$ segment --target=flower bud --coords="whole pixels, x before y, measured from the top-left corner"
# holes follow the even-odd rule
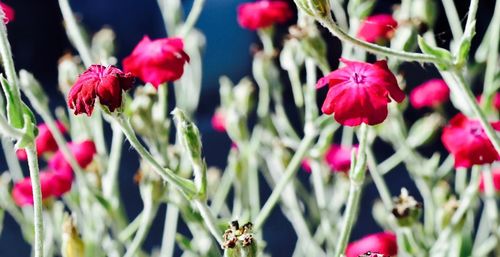
[[[395,217],[399,225],[405,227],[413,225],[414,223],[418,221],[421,214],[422,204],[416,201],[408,192],[406,188],[402,188],[401,193],[398,197],[394,199],[394,207],[392,213]]]
[[[459,206],[459,201],[454,197],[456,196],[451,196],[448,200],[444,205],[444,206],[437,211],[436,216],[438,228],[441,232],[443,230],[449,225],[454,214],[457,210]],[[465,216],[464,216],[457,226],[457,231],[461,229],[464,224],[465,220]]]
[[[109,28],[104,28],[100,30],[93,36],[91,45],[92,51],[103,63],[111,64],[115,64],[116,60],[115,58],[111,59],[114,53],[115,49],[114,41],[116,36],[113,30]]]
[[[439,114],[433,113],[422,118],[416,121],[411,127],[409,131],[407,141],[410,146],[414,147],[418,147],[427,143],[435,136],[439,129],[444,123],[443,117]]]
[[[82,71],[81,67],[77,64],[79,63],[78,58],[72,56],[68,54],[59,59],[58,70],[58,78],[59,88],[61,92],[65,95],[67,94],[78,77],[78,76]]]
[[[426,24],[427,27],[433,27],[437,17],[437,12],[438,8],[437,7],[436,1],[432,0],[413,0],[412,2],[411,0],[412,8],[411,6],[412,14],[413,16],[422,22]]]
[[[232,90],[234,102],[234,106],[236,110],[237,110],[239,114],[247,116],[251,110],[253,106],[253,97],[252,97],[254,90],[252,83],[249,79],[245,77],[239,81],[237,85]]]
[[[80,237],[75,223],[73,218],[67,214],[64,216],[63,227],[62,244],[62,248],[61,252],[64,257],[84,257],[84,243]]]
[[[36,80],[32,74],[25,70],[20,70],[19,72],[20,86],[23,90],[23,92],[29,97],[27,98],[34,99],[38,103],[44,107],[48,106],[49,101],[47,96],[39,82]],[[34,103],[34,101],[31,102]]]

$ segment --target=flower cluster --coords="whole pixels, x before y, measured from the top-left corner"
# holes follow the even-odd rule
[[[61,150],[58,150],[48,162],[48,167],[40,173],[40,180],[42,196],[42,199],[61,196],[70,190],[74,175],[70,163],[65,159]],[[92,162],[96,149],[94,143],[88,140],[78,143],[69,143],[68,146],[80,166],[83,168],[87,167]],[[33,204],[33,195],[31,178],[27,177],[16,183],[15,184],[12,191],[12,196],[16,204],[20,206],[31,205]]]

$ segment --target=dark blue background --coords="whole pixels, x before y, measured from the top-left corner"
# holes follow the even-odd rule
[[[207,42],[204,58],[202,95],[197,118],[203,137],[205,153],[208,164],[223,167],[230,143],[224,134],[215,133],[210,127],[210,117],[218,103],[218,78],[222,75],[228,75],[234,82],[251,73],[251,63],[250,44],[257,41],[255,33],[240,28],[236,22],[236,6],[243,1],[229,0],[207,0],[206,4],[197,26],[206,34]],[[51,106],[64,105],[64,100],[57,90],[57,61],[65,52],[74,52],[66,37],[57,1],[21,0],[5,1],[16,10],[16,20],[8,25],[9,35],[12,45],[16,67],[29,70],[42,82],[45,89],[51,96]],[[145,35],[156,38],[165,36],[162,19],[155,0],[75,0],[70,3],[89,31],[95,32],[107,24],[116,32],[117,56],[120,59],[129,54],[138,41]],[[268,243],[268,250],[274,256],[291,256],[296,238],[290,225],[279,211],[275,211],[265,227],[265,238]],[[132,178],[138,165],[135,153],[129,150],[124,155],[123,159],[126,165],[133,169],[121,171],[121,185],[129,216],[134,217],[142,208],[139,196]],[[0,256],[5,257],[29,256],[29,248],[23,241],[18,228],[11,218],[7,216],[0,240]],[[380,230],[371,217],[371,205],[378,194],[373,186],[369,186],[364,194],[361,216],[353,232],[352,239]],[[436,74],[430,67],[423,68],[416,64],[409,64],[406,69],[406,75],[409,79],[411,87]],[[415,192],[414,186],[402,168],[386,176],[393,194],[397,194],[400,187],[404,186]],[[160,245],[163,225],[164,209],[161,209],[145,245],[147,249]],[[478,18],[478,34],[483,34],[490,19],[494,0],[481,1]],[[449,43],[450,33],[443,13],[439,18],[436,28],[439,43],[445,45]],[[338,41],[323,31],[328,42],[333,64],[338,56]],[[388,12],[390,6],[398,1],[381,1],[377,6],[377,12]],[[460,12],[460,17],[464,17],[468,1],[456,1]],[[382,149],[379,153],[380,160],[388,154],[388,150]],[[265,200],[270,191],[265,187],[261,193]],[[0,170],[6,169],[2,155],[0,165]],[[185,7],[189,9],[192,1],[184,1]],[[287,99],[291,99],[290,92],[286,92]],[[307,180],[306,173],[300,176]],[[442,6],[438,12],[442,13]]]

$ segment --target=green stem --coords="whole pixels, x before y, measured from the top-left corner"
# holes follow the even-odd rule
[[[169,183],[174,185],[180,189],[189,197],[191,197],[195,195],[197,191],[192,182],[177,175],[171,170],[167,168],[163,168],[144,147],[140,142],[136,136],[129,122],[126,118],[120,116],[118,117],[114,117],[117,122],[120,126],[123,132],[134,149],[138,152],[140,156],[152,166],[154,171],[163,179]]]
[[[7,34],[7,29],[5,23],[0,22],[0,53],[2,60],[2,64],[8,81],[10,85],[13,96],[14,94],[14,99],[20,99],[20,91],[18,86],[19,82],[13,61],[11,49]],[[2,9],[0,12],[0,19],[2,19],[6,16]],[[7,98],[7,102],[9,102]]]
[[[255,219],[254,226],[255,231],[259,230],[267,219],[274,208],[278,202],[280,198],[281,194],[288,184],[295,176],[302,161],[306,153],[312,145],[317,133],[307,132],[304,137],[296,152],[288,165],[282,178],[276,185],[270,196]]]
[[[124,257],[132,257],[137,256],[136,254],[140,249],[149,231],[155,216],[158,208],[157,204],[154,203],[153,198],[153,185],[147,185],[147,188],[145,188],[145,193],[143,201],[144,203],[144,208],[141,217],[141,221],[140,226],[132,242],[128,248],[126,253],[125,253]]]
[[[86,67],[88,67],[93,64],[91,53],[88,44],[85,40],[82,32],[78,24],[69,4],[68,0],[59,0],[59,5],[64,19],[66,24],[66,29],[68,36],[73,43],[75,47],[82,59],[82,60]]]
[[[191,10],[185,22],[179,31],[178,36],[182,38],[185,38],[196,23],[200,15],[204,5],[205,1],[206,0],[195,0],[193,3]]]
[[[461,22],[457,12],[457,10],[453,0],[442,0],[442,4],[443,4],[446,16],[448,20],[454,40],[458,41],[463,35],[463,31],[461,26]]]
[[[201,216],[202,216],[203,220],[209,231],[221,246],[223,244],[222,237],[222,232],[218,229],[217,224],[217,222],[213,214],[205,202],[199,199],[194,199],[193,202],[196,206],[199,211]]]
[[[13,144],[10,138],[1,138],[2,149],[4,154],[7,165],[9,172],[11,175],[14,182],[16,182],[23,179],[24,178],[21,166],[20,165],[19,161],[15,153],[14,145]]]
[[[488,54],[487,63],[484,82],[483,95],[483,107],[491,106],[492,99],[499,86],[493,82],[495,82],[495,75],[497,71],[498,66],[499,52],[500,30],[500,1],[496,1],[494,15],[490,24],[490,28]]]
[[[175,236],[177,229],[178,220],[179,214],[179,208],[173,204],[169,204],[166,211],[164,227],[162,242],[160,256],[165,257],[172,257],[174,253],[175,247]]]
[[[316,18],[322,25],[330,31],[330,33],[341,40],[364,49],[369,52],[382,55],[401,59],[402,60],[410,61],[425,62],[436,63],[441,61],[437,57],[430,55],[426,54],[412,53],[401,51],[396,50],[389,48],[381,46],[357,39],[353,37],[343,30],[336,25],[330,15],[326,17]]]
[[[367,161],[368,169],[382,200],[383,203],[387,211],[391,211],[393,207],[392,205],[391,194],[389,189],[383,177],[382,178],[382,173],[378,170],[378,166],[374,155],[370,146],[366,148]]]
[[[34,257],[43,257],[43,249],[44,235],[42,205],[42,197],[39,172],[38,159],[36,148],[34,144],[29,145],[31,146],[26,147],[26,151],[27,155],[29,168],[32,187],[34,207],[34,230],[35,235],[34,246]]]
[[[360,127],[359,136],[359,141],[360,143],[357,156],[356,158],[352,160],[351,169],[349,172],[350,178],[350,183],[349,194],[343,218],[343,221],[338,240],[338,244],[335,251],[334,257],[341,257],[345,250],[353,227],[355,222],[354,221],[359,209],[361,195],[366,169],[366,164],[367,132],[368,128],[366,124],[363,123]]]
[[[498,226],[498,208],[495,194],[496,194],[494,185],[493,180],[492,172],[490,167],[485,167],[482,172],[484,180],[485,192],[485,211],[489,219],[489,226],[492,230],[492,234],[497,238],[497,241],[500,240],[500,234],[497,230]],[[498,250],[500,246],[497,246],[497,252]]]

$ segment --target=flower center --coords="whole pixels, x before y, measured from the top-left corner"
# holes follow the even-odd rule
[[[477,137],[481,137],[482,136],[484,132],[481,126],[477,124],[474,125],[469,128],[469,132],[473,135]]]
[[[360,84],[363,83],[364,78],[365,78],[364,76],[359,74],[356,72],[355,72],[352,78],[353,80],[356,84]]]

